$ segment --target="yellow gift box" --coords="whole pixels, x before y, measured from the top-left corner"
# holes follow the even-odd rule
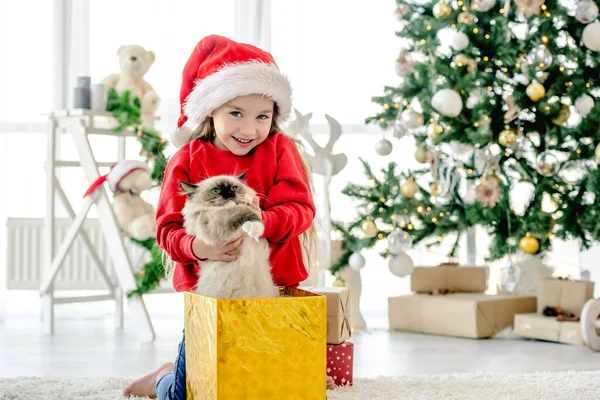
[[[280,288],[281,297],[252,299],[217,299],[203,296],[190,292],[185,293],[186,384],[188,399],[232,399],[257,400],[281,399],[324,400],[326,395],[326,297],[296,288]]]

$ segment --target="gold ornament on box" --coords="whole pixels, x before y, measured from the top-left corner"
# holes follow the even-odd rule
[[[427,134],[430,139],[435,140],[438,136],[444,132],[444,130],[443,126],[437,123],[433,123],[428,126],[427,130]]]
[[[401,194],[407,198],[413,198],[416,194],[418,190],[418,187],[414,179],[408,179],[401,187]]]
[[[561,110],[558,117],[553,120],[553,124],[561,125],[567,122],[571,115],[570,107],[568,105],[562,104]]]
[[[531,100],[535,102],[537,102],[544,98],[546,94],[546,90],[545,90],[544,86],[537,81],[534,80],[526,89],[526,93]]]
[[[519,247],[524,253],[529,254],[535,254],[539,249],[539,242],[536,238],[532,237],[528,234],[526,236],[521,239],[519,243]]]
[[[452,8],[443,0],[441,0],[433,6],[433,15],[438,19],[445,19],[451,14],[452,10]]]
[[[507,147],[509,147],[513,145],[516,139],[516,134],[513,130],[506,129],[501,132],[499,136],[499,142],[502,146]]]
[[[372,220],[368,219],[364,221],[363,221],[361,225],[361,228],[366,237],[373,237],[377,235],[378,231],[378,229],[376,225]]]
[[[458,23],[464,23],[462,24],[470,25],[474,23],[475,17],[474,15],[467,11],[465,11],[459,14],[457,19]]]

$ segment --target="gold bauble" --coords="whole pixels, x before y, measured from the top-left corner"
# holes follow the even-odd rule
[[[526,89],[526,93],[531,100],[535,102],[539,101],[543,98],[545,97],[546,93],[544,86],[537,81],[533,81]]]
[[[462,23],[465,24],[470,25],[474,23],[475,17],[474,15],[466,11],[463,12],[459,14],[457,19],[458,23]]]
[[[527,254],[534,254],[538,251],[539,247],[539,241],[535,238],[534,237],[526,236],[527,237],[523,237],[520,241],[519,246],[522,251]]]
[[[437,123],[433,123],[428,126],[427,130],[427,134],[430,139],[435,140],[438,136],[444,132],[444,130],[443,126]]]
[[[451,14],[452,10],[452,8],[443,0],[441,0],[433,6],[433,15],[438,19],[445,19]]]
[[[414,179],[408,179],[401,187],[401,193],[407,198],[413,198],[417,192],[418,191],[418,187]]]
[[[422,164],[426,163],[428,158],[428,154],[427,149],[425,146],[419,146],[415,152],[415,157],[416,161]]]
[[[436,196],[440,194],[442,192],[443,188],[442,184],[438,181],[436,181],[432,184],[431,189],[431,194],[432,196]]]
[[[499,143],[505,147],[509,147],[515,142],[516,136],[515,132],[511,130],[505,130],[500,133],[499,138]]]
[[[558,125],[561,125],[567,122],[571,115],[570,107],[568,105],[562,104],[561,110],[558,117],[553,120],[553,124],[554,123]]]
[[[342,279],[338,277],[338,278],[335,279],[333,283],[333,287],[346,287],[346,282]]]
[[[362,230],[367,237],[373,237],[377,235],[378,231],[378,229],[376,225],[373,221],[369,219],[362,222],[361,227]]]
[[[595,155],[596,159],[600,162],[600,144],[598,144],[595,149]]]

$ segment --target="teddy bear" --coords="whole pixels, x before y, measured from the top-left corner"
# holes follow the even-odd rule
[[[117,51],[121,73],[116,74],[112,74],[104,78],[103,82],[107,90],[114,89],[120,94],[126,91],[130,92],[132,96],[139,98],[141,107],[141,120],[144,127],[152,128],[154,124],[154,117],[161,99],[148,82],[144,80],[144,76],[155,61],[155,56],[154,52],[145,50],[142,46],[136,45],[122,45]]]
[[[130,237],[142,241],[154,237],[156,232],[156,214],[153,206],[141,198],[141,193],[154,185],[148,165],[140,161],[130,160],[122,160],[112,166],[108,174],[100,177],[93,183],[83,197],[90,195],[105,182],[108,182],[109,187],[113,193],[112,207],[118,224],[123,232]]]

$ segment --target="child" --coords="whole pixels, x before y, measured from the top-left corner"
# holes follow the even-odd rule
[[[269,241],[273,280],[276,284],[295,287],[309,276],[303,261],[303,248],[308,251],[308,240],[301,243],[300,236],[310,236],[315,212],[308,174],[293,140],[281,133],[277,124],[287,119],[291,110],[291,88],[288,80],[278,69],[271,55],[251,45],[237,43],[221,36],[209,36],[199,42],[185,66],[180,96],[181,114],[173,140],[177,146],[187,142],[172,158],[166,170],[157,211],[157,242],[176,264],[173,273],[173,286],[176,291],[194,291],[203,259],[231,261],[237,258],[236,251],[244,237],[216,246],[210,246],[184,231],[182,211],[186,199],[179,186],[179,181],[197,183],[211,176],[246,173],[245,182],[257,192],[259,199],[255,199],[254,206],[261,214],[265,229],[263,236]],[[124,391],[125,395],[148,396],[163,399],[185,399],[185,335],[174,363],[167,363],[148,375],[133,382]],[[184,123],[188,121],[200,125],[193,131]],[[333,387],[333,379],[327,377],[328,388]]]

